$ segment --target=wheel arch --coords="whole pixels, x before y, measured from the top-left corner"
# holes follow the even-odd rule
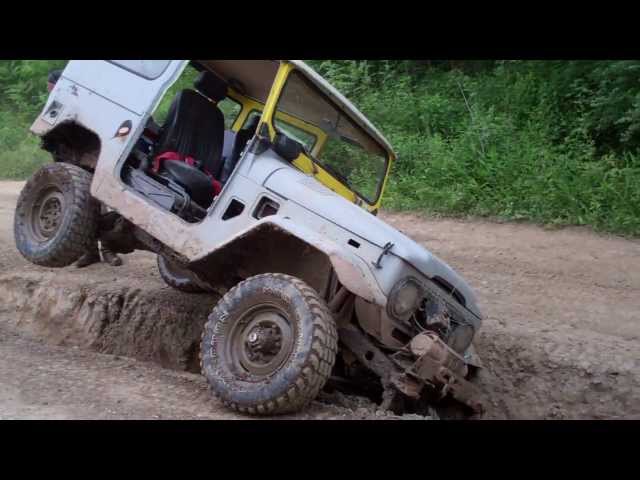
[[[230,288],[245,278],[263,273],[283,273],[300,278],[322,294],[331,270],[335,271],[339,281],[346,289],[368,301],[384,306],[387,300],[363,260],[330,240],[321,236],[305,227],[275,216],[268,221],[260,222],[251,229],[210,254],[190,265],[202,277],[215,284],[221,284],[226,276],[229,283],[226,287]],[[229,278],[228,271],[238,271],[238,277],[234,279]]]
[[[53,128],[40,134],[41,140],[41,147],[52,154],[55,162],[69,163],[80,167],[91,172],[95,171],[97,163],[102,148],[100,137],[93,131],[82,124],[72,120],[67,120],[57,125]]]

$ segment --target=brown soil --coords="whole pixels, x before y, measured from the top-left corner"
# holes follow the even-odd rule
[[[640,418],[640,245],[638,241],[598,235],[583,229],[545,230],[536,226],[423,218],[413,215],[386,213],[384,219],[424,245],[461,273],[475,287],[487,317],[476,344],[486,367],[477,381],[487,397],[489,410],[485,418]],[[197,348],[201,328],[216,298],[177,292],[164,285],[157,274],[154,256],[143,252],[125,256],[125,265],[116,268],[101,264],[82,269],[44,269],[26,263],[15,249],[12,231],[13,210],[21,182],[0,182],[0,414],[0,418],[246,418],[227,411],[211,397],[197,371]],[[292,418],[390,418],[366,400],[338,395],[324,395],[306,411]]]
[[[475,344],[486,366],[479,382],[491,404],[487,418],[569,419],[640,418],[640,242],[612,236],[599,235],[581,227],[551,231],[531,225],[433,219],[404,214],[394,215],[386,214],[384,219],[419,242],[446,261],[469,281],[478,294],[486,319]]]

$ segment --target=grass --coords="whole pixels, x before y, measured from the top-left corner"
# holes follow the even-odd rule
[[[26,179],[42,165],[51,159],[50,154],[40,149],[40,140],[29,132],[30,122],[26,119],[5,111],[0,111],[0,178],[18,180]]]

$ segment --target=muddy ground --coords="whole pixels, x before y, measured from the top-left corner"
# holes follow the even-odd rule
[[[383,218],[437,254],[468,279],[478,293],[487,318],[475,344],[486,366],[477,382],[488,399],[486,419],[523,419],[581,418],[586,419],[640,418],[640,242],[573,228],[553,231],[529,225],[435,219],[386,213]],[[0,181],[0,418],[245,418],[225,410],[208,392],[204,381],[197,373],[198,334],[216,298],[178,293],[165,286],[157,275],[154,256],[143,252],[127,256],[123,267],[94,265],[80,271],[72,267],[60,270],[40,268],[26,263],[15,250],[12,232],[12,214],[21,183]],[[326,394],[303,413],[289,418],[347,419],[356,418],[400,418],[379,411],[375,404],[361,398]],[[414,414],[405,419],[423,419]]]

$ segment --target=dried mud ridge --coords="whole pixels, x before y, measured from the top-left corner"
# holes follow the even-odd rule
[[[202,327],[217,298],[205,295],[186,294],[152,283],[149,287],[130,288],[117,281],[86,285],[72,281],[54,271],[24,271],[0,276],[0,314],[9,328],[60,346],[74,346],[95,351],[154,363],[169,369],[197,373],[199,341]],[[638,361],[629,361],[637,355],[637,343],[594,334],[593,340],[572,338],[571,333],[513,332],[492,324],[481,332],[477,345],[486,367],[479,377],[478,384],[486,397],[488,410],[484,418],[611,418],[637,416],[640,411]],[[297,417],[304,418],[393,418],[400,417],[379,410],[375,404],[367,399],[335,393],[322,394],[310,409]],[[402,415],[407,419],[426,419],[417,415]]]

